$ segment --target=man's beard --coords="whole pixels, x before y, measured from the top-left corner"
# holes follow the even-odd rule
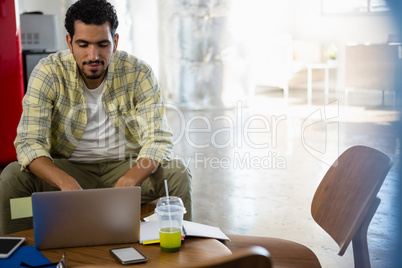
[[[100,73],[98,74],[96,74],[97,70],[91,71],[89,71],[93,73],[91,74],[86,73],[84,69],[84,65],[89,64],[96,63],[100,64],[99,63],[103,66],[104,66],[104,61],[100,61],[96,60],[97,61],[93,61],[83,62],[83,64],[81,70],[81,71],[85,76],[86,78],[95,80],[96,79],[100,78],[105,73],[106,69],[102,69]]]

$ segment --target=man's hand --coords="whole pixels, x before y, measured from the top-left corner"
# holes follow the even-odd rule
[[[115,187],[129,187],[138,186],[147,178],[154,172],[156,171],[160,164],[157,162],[153,160],[144,158],[139,158],[141,159],[138,159],[136,164],[130,169],[120,178],[119,179],[116,184]]]
[[[67,179],[63,182],[61,186],[59,186],[60,190],[64,191],[75,190],[82,190],[82,188],[75,179],[71,178],[72,179]]]
[[[137,186],[141,183],[137,183],[139,182],[133,178],[129,176],[125,176],[125,175],[119,179],[115,185],[115,187],[130,187]]]
[[[29,169],[33,174],[47,183],[58,188],[63,191],[72,190],[82,190],[82,188],[75,179],[59,168],[52,162],[52,160],[46,157],[40,157],[31,162]]]

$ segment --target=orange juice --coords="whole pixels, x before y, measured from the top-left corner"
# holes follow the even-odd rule
[[[159,233],[160,237],[160,246],[162,251],[167,252],[176,252],[180,250],[181,244],[181,229],[176,227],[167,227],[160,229]]]

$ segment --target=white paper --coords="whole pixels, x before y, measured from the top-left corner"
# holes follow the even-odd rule
[[[143,242],[159,240],[159,233],[158,226],[158,222],[154,221],[150,221],[148,222],[141,222],[140,229],[140,236],[139,243],[142,244],[143,244]]]
[[[221,228],[193,222],[183,220],[183,226],[184,232],[183,236],[187,236],[209,238],[213,238],[221,240],[231,240],[219,229]],[[141,222],[140,231],[140,239],[139,243],[143,245],[143,242],[151,241],[155,241],[159,240],[158,221],[149,221],[147,222]]]
[[[145,222],[152,221],[157,221],[158,220],[157,215],[156,213],[153,214],[145,218],[144,219]]]
[[[219,227],[216,227],[198,223],[187,221],[183,221],[183,224],[186,236],[202,237],[209,238],[215,238],[221,240],[230,240],[220,229]]]

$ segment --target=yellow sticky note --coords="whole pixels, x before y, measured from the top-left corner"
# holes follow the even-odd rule
[[[31,197],[22,197],[24,198],[20,198],[10,199],[11,219],[17,219],[31,217],[33,216],[32,209],[32,204]]]

